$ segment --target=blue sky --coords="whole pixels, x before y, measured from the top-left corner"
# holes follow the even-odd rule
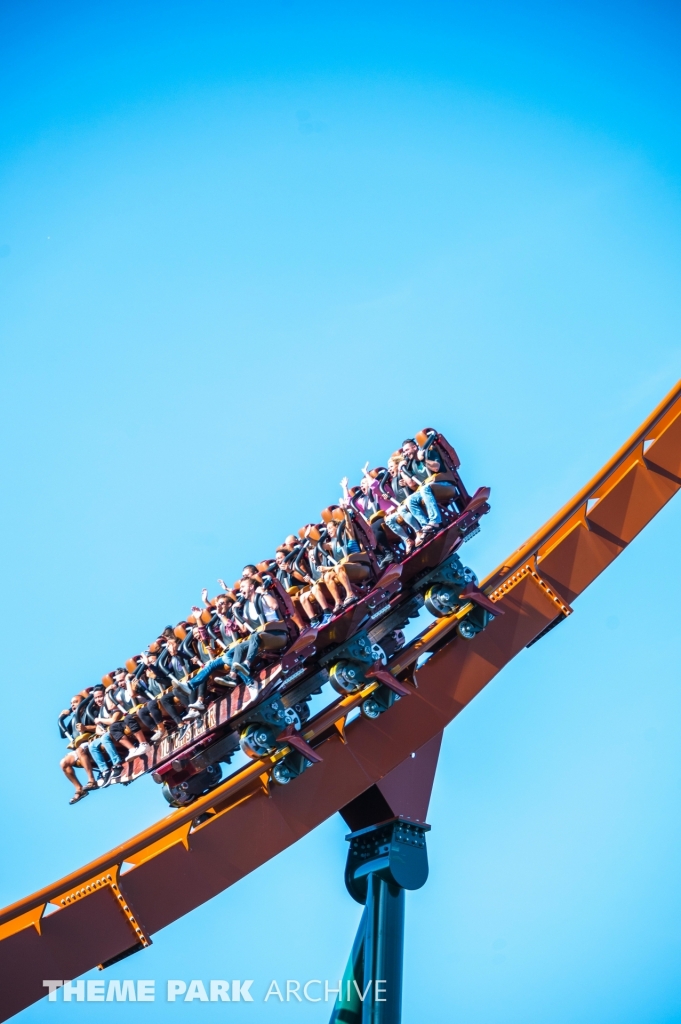
[[[592,475],[681,375],[681,178],[678,8],[668,4],[251,4],[157,4],[4,4],[0,34],[0,316],[3,459],[1,607],[7,636],[2,659],[8,717],[1,757],[5,778],[0,807],[8,829],[1,854],[0,901],[5,904],[55,879],[155,820],[165,810],[152,781],[105,792],[69,809],[55,718],[72,693],[141,648],[221,576],[230,578],[336,497],[339,481],[428,423],[440,427],[459,450],[468,487],[492,486],[492,512],[466,554],[481,576],[495,566]],[[577,603],[572,619],[510,665],[447,731],[431,808],[431,881],[409,898],[404,1018],[467,1024],[660,1024],[681,1019],[681,816],[681,705],[678,634],[681,506],[673,502]],[[155,939],[152,948],[109,974],[137,978],[253,978],[260,993],[272,979],[338,977],[359,917],[342,884],[346,828],[338,818]],[[158,1003],[128,1008],[130,1021],[212,1019],[223,1007]],[[250,1022],[328,1018],[328,1006],[230,1005]],[[28,1021],[110,1018],[111,1007],[40,1004],[21,1015]],[[314,925],[314,938],[282,931],[276,909],[292,905]]]

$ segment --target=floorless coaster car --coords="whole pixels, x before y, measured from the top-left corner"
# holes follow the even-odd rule
[[[274,578],[265,579],[280,601],[291,638],[284,651],[264,651],[264,665],[255,673],[250,686],[242,684],[211,702],[204,715],[160,740],[149,754],[127,763],[120,781],[127,784],[148,771],[162,785],[164,796],[172,806],[185,806],[223,781],[222,764],[228,764],[239,747],[251,758],[272,758],[271,779],[285,785],[319,758],[299,733],[310,717],[309,702],[328,683],[336,694],[347,695],[360,691],[372,680],[378,684],[362,704],[361,713],[375,719],[406,691],[404,685],[387,670],[386,663],[405,642],[401,630],[425,606],[436,618],[467,608],[456,629],[463,639],[470,640],[495,616],[495,605],[478,589],[475,574],[463,565],[457,552],[461,545],[479,531],[479,519],[489,511],[489,488],[479,488],[471,498],[458,475],[459,458],[442,436],[431,430],[427,439],[436,442],[449,470],[433,478],[444,520],[441,529],[400,563],[392,563],[380,574],[376,569],[373,533],[359,514],[354,515],[354,527],[362,533],[378,579],[370,590],[323,627],[298,630],[293,623],[294,608],[288,595]]]

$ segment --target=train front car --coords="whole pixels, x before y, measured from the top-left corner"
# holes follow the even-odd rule
[[[226,693],[219,677],[208,679],[214,698],[204,713],[154,744],[151,753],[128,762],[120,781],[127,783],[150,771],[171,806],[185,806],[221,783],[224,768],[240,748],[249,758],[263,760],[273,782],[287,784],[319,758],[303,736],[310,714],[310,699],[326,692],[332,702],[359,695],[361,714],[373,719],[386,712],[405,692],[404,684],[389,671],[388,663],[404,644],[403,628],[425,608],[436,618],[456,616],[459,637],[469,641],[486,626],[495,613],[494,606],[478,588],[476,574],[463,564],[458,550],[479,531],[481,517],[489,511],[489,488],[483,486],[470,496],[460,476],[458,455],[441,433],[428,428],[415,436],[422,452],[436,454],[441,469],[424,480],[436,499],[441,523],[421,545],[379,569],[372,521],[351,506],[326,508],[321,516],[325,524],[349,517],[363,553],[360,560],[370,569],[365,582],[356,583],[357,600],[318,627],[298,628],[294,603],[273,574],[274,563],[259,563],[257,582],[275,599],[288,633],[283,650],[263,651],[252,667],[251,678]]]

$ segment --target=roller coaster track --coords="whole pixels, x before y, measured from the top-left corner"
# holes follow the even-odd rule
[[[481,584],[483,591],[505,611],[470,642],[457,635],[456,624],[466,609],[437,620],[389,662],[388,668],[405,695],[376,720],[347,717],[378,684],[375,680],[359,693],[338,699],[304,726],[302,734],[321,759],[287,786],[269,786],[270,758],[250,762],[189,807],[176,810],[145,831],[64,878],[0,912],[0,1020],[4,1020],[46,995],[42,979],[72,979],[96,966],[108,964],[150,944],[152,934],[208,900],[292,844],[357,797],[440,734],[442,730],[513,657],[571,614],[574,599],[611,563],[681,487],[681,381],[625,444],[584,488]]]

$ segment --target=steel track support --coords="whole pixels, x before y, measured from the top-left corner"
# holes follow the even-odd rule
[[[360,830],[346,837],[350,844],[345,874],[346,886],[351,896],[365,908],[332,1015],[330,1024],[400,1024],[401,1016],[405,904],[405,889],[414,890],[423,886],[429,876],[425,834],[431,827],[400,816]]]

